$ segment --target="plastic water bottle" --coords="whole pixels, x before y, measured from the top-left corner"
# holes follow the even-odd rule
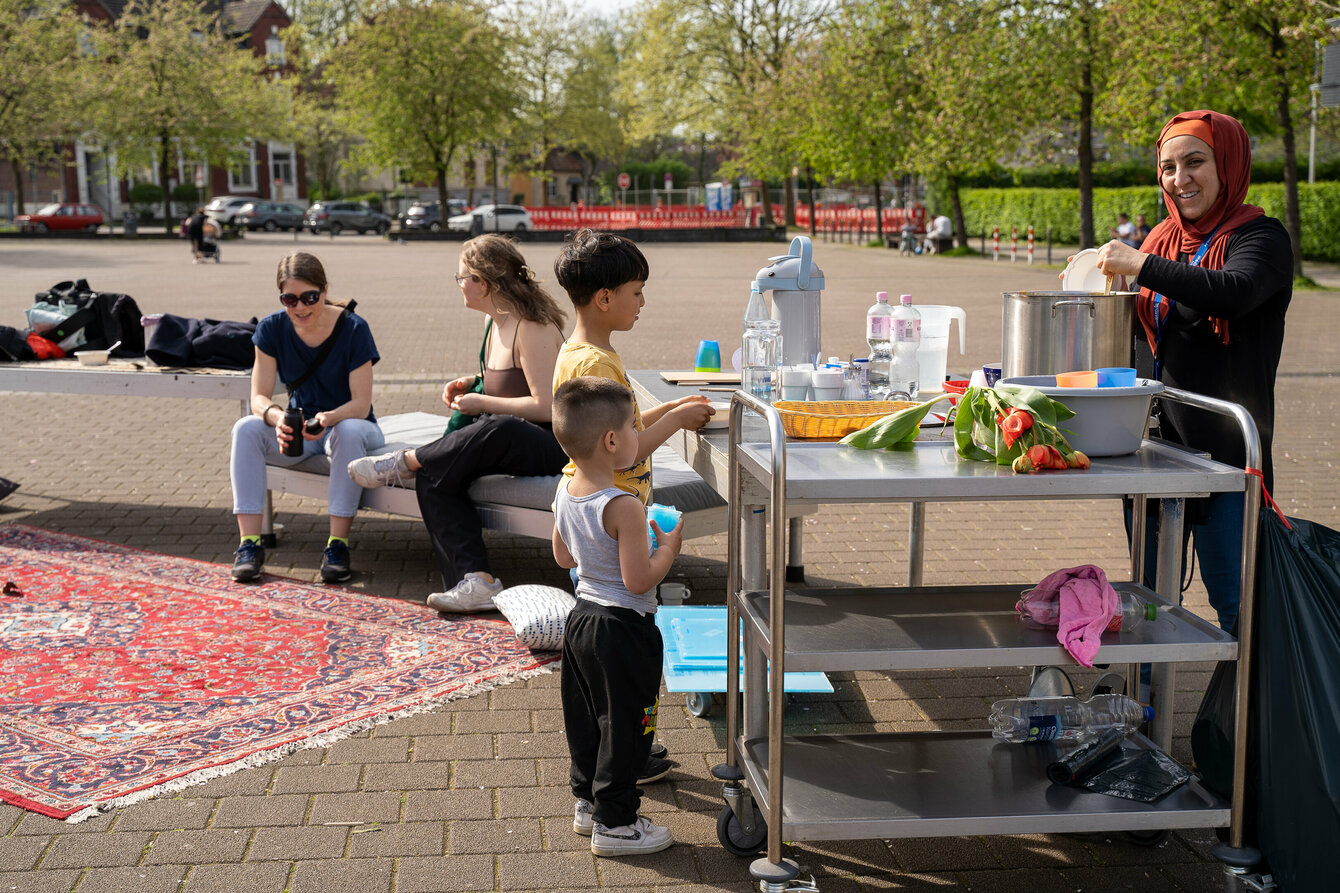
[[[887,292],[881,291],[876,293],[876,303],[868,309],[866,323],[866,336],[870,349],[868,364],[869,392],[871,399],[883,400],[888,398],[891,365],[893,360],[891,337],[892,331],[893,308],[889,305]]]
[[[1022,624],[1028,628],[1044,630],[1058,628],[1060,620],[1060,591],[1035,588],[1023,593],[1015,606]],[[1123,591],[1118,593],[1120,604],[1106,628],[1107,632],[1120,632],[1134,630],[1142,624],[1157,619],[1158,605],[1132,593]]]
[[[743,322],[741,369],[741,384],[744,391],[766,402],[772,402],[780,388],[779,367],[782,355],[782,339],[779,320],[771,319],[760,291],[755,287],[751,291]]]
[[[1082,701],[1075,697],[1009,698],[993,703],[990,719],[993,737],[1001,741],[1012,743],[1035,743],[1057,740],[1079,740],[1113,728],[1133,730],[1142,723],[1153,719],[1154,710],[1124,695],[1114,694],[1101,694]]]
[[[919,392],[919,363],[916,356],[921,336],[921,315],[911,304],[911,295],[901,295],[899,306],[892,311],[892,328],[893,356],[889,376],[889,399],[902,400],[915,400]]]

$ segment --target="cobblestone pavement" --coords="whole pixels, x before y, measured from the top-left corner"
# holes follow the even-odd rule
[[[693,718],[677,694],[663,700],[662,735],[678,765],[666,782],[647,786],[643,809],[672,828],[678,845],[654,857],[596,860],[571,829],[557,677],[544,674],[316,749],[73,825],[0,804],[0,890],[158,893],[536,891],[598,888],[637,891],[749,890],[748,861],[727,854],[715,840],[721,790],[708,771],[723,755],[724,711]],[[34,293],[60,280],[83,276],[97,289],[132,293],[145,311],[241,320],[276,308],[272,273],[280,256],[298,243],[326,261],[336,297],[357,298],[381,348],[375,401],[378,413],[438,408],[443,378],[472,369],[482,326],[463,306],[453,281],[458,243],[397,244],[373,237],[256,236],[224,244],[224,264],[191,265],[185,245],[170,242],[0,241],[0,322],[19,326]],[[238,409],[229,401],[0,393],[4,438],[0,472],[23,486],[0,505],[0,523],[22,523],[214,562],[229,563],[236,538],[227,479],[228,429]],[[1009,836],[800,843],[789,850],[827,893],[879,890],[1219,890],[1220,869],[1208,854],[1216,835],[1209,829],[1175,833],[1158,847],[1139,847],[1118,834]],[[1093,561],[1123,579],[1126,563],[1118,509],[1104,502],[946,504],[928,508],[926,582],[1035,581],[1058,567]],[[828,276],[822,304],[826,354],[864,354],[863,313],[876,290],[967,308],[967,354],[950,353],[951,371],[999,359],[1001,291],[1055,287],[1057,267],[924,257],[819,241],[814,256]],[[1312,290],[1294,295],[1278,389],[1276,496],[1289,513],[1340,526],[1336,379],[1340,364],[1337,292]],[[616,342],[631,369],[685,367],[699,338],[736,339],[751,277],[780,245],[647,244],[652,274],[640,323]],[[796,695],[786,720],[794,730],[914,730],[980,728],[991,700],[1026,687],[1026,669],[1005,667],[992,670],[839,674],[834,695]],[[865,506],[824,509],[806,520],[806,565],[812,585],[898,583],[906,572],[906,509]],[[355,588],[382,597],[420,601],[436,581],[427,539],[417,522],[365,513],[354,523]],[[266,569],[314,582],[326,531],[321,503],[287,497],[277,500],[282,540]],[[496,570],[506,582],[564,582],[542,542],[489,535]],[[698,604],[724,600],[724,537],[689,542],[672,575],[691,584]],[[1194,664],[1179,674],[1174,756],[1189,762],[1188,729],[1210,668]],[[523,246],[532,265],[552,284],[553,243]],[[1204,614],[1205,596],[1197,582],[1187,593],[1188,604]],[[332,822],[366,822],[378,830],[365,834]]]

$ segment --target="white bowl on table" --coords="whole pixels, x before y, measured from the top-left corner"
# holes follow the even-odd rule
[[[74,355],[81,366],[99,366],[108,364],[110,355],[110,349],[91,349],[75,351]]]

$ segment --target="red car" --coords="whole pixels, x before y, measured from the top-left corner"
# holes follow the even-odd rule
[[[100,209],[95,205],[83,203],[52,203],[31,214],[19,215],[14,220],[22,232],[76,231],[95,232],[104,222],[104,217]]]

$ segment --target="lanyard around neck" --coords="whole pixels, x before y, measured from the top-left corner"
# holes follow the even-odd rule
[[[1174,304],[1173,300],[1165,297],[1159,293],[1153,293],[1153,302],[1155,325],[1155,369],[1156,379],[1161,379],[1161,361],[1160,350],[1163,328],[1166,323],[1167,317],[1171,315]],[[1201,244],[1189,264],[1194,267],[1199,266],[1205,256],[1218,229],[1217,225]],[[1168,306],[1167,316],[1161,315],[1161,305],[1166,299]]]

